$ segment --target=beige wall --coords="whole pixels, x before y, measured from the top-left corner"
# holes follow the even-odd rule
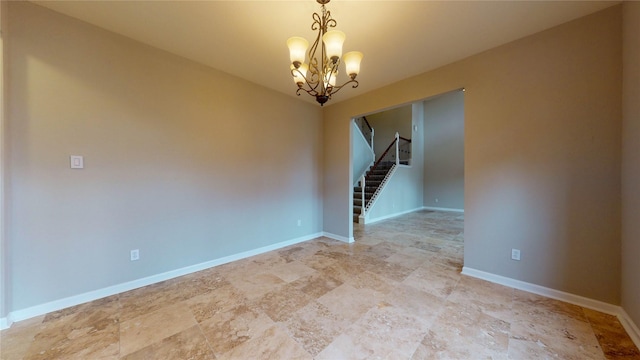
[[[412,139],[413,136],[411,128],[412,124],[412,106],[410,104],[368,115],[367,120],[374,130],[374,148],[376,160],[380,158],[391,143],[395,138],[396,131],[402,137]]]
[[[424,196],[423,203],[425,207],[443,208],[448,209],[464,210],[464,91],[455,91],[424,102],[424,144],[425,148],[424,155]]]
[[[622,178],[622,306],[636,324],[640,324],[640,263],[638,259],[640,255],[640,152],[640,10],[640,2],[625,2],[623,6],[623,113],[623,127]]]
[[[344,236],[351,236],[349,196],[349,120],[352,116],[422,99],[459,88],[466,88],[465,101],[465,266],[471,268],[615,304],[620,304],[620,226],[621,28],[621,10],[618,6],[511,43],[447,66],[325,108],[324,117],[324,228]],[[522,260],[518,262],[510,260],[511,247],[522,250]]]
[[[322,142],[321,108],[264,88],[102,30],[26,2],[9,3],[10,46],[9,109],[10,164],[9,251],[10,277],[8,299],[12,311],[278,243],[322,232],[321,146]],[[70,170],[69,155],[84,155],[84,170]],[[129,262],[129,250],[140,249],[140,261]]]
[[[424,108],[420,102],[408,105],[396,109],[394,118],[403,118],[409,116],[408,123],[403,122],[387,129],[391,130],[396,129],[403,137],[412,139],[412,157],[409,165],[401,165],[396,168],[394,174],[390,177],[367,214],[367,223],[374,222],[423,208],[424,160],[424,138],[422,134],[424,126]],[[388,131],[389,136],[395,136],[395,132]],[[394,153],[396,148],[391,148]]]
[[[5,85],[4,78],[5,74],[4,57],[4,41],[6,29],[6,2],[0,2],[0,319],[5,319],[8,312],[8,308],[6,302],[6,279],[8,271],[7,264],[5,210],[5,165],[6,153],[5,148],[6,142],[5,138],[6,134],[5,126],[6,116],[5,118],[6,102],[4,89]],[[8,326],[0,320],[0,328]]]

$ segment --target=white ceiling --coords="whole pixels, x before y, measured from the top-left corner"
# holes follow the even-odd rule
[[[619,3],[619,1],[374,1],[334,0],[326,6],[337,23],[337,28],[347,34],[344,51],[358,50],[364,52],[358,89],[346,88],[332,98],[328,105],[444,65]],[[279,1],[33,1],[37,4],[178,55],[182,56],[286,94],[295,96],[296,87],[290,77],[288,50],[285,43],[290,36],[303,36],[311,42],[315,37],[310,28],[312,12],[319,12],[321,6],[313,0]],[[304,93],[301,97],[309,102],[314,99]]]

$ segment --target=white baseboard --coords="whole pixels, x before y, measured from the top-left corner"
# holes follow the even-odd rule
[[[396,217],[410,213],[422,210],[424,208],[422,207],[418,207],[420,208],[416,208],[397,213],[395,213],[383,216],[377,218],[371,219],[365,217],[364,222],[364,224],[369,224]]]
[[[616,316],[619,320],[629,335],[636,346],[640,349],[640,331],[637,326],[622,307],[577,295],[537,285],[506,277],[482,271],[467,267],[463,267],[462,274],[517,289],[551,298],[605,313]]]
[[[425,206],[421,208],[425,210],[439,211],[454,212],[464,213],[464,209],[449,208],[435,207],[429,207]]]
[[[323,231],[322,236],[336,240],[348,243],[352,243],[355,241],[353,236],[351,237],[346,237],[330,233],[326,232],[324,232]]]
[[[0,319],[0,327],[7,328],[14,322],[20,321],[91,301],[110,296],[181,276],[200,271],[234,261],[250,257],[321,237],[324,233],[313,234],[289,240],[209,261],[131,281],[84,293],[23,309],[10,312],[6,318]]]
[[[636,346],[640,349],[640,330],[623,308],[620,308],[620,313],[617,315],[622,325],[625,329],[629,335]]]
[[[11,322],[10,324],[9,321],[7,317],[2,317],[4,318],[0,318],[0,330],[3,330],[8,328],[11,326]]]
[[[618,306],[576,295],[549,288],[506,277],[466,267],[463,267],[462,274],[517,289],[555,299],[613,315],[618,315],[620,306]]]

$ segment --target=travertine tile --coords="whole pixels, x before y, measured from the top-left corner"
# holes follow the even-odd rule
[[[226,353],[247,341],[262,334],[267,329],[275,325],[271,319],[259,310],[253,309],[245,304],[243,304],[218,313],[200,324],[201,329],[208,341],[216,356]]]
[[[317,271],[310,267],[296,260],[273,267],[268,271],[281,279],[285,282],[289,283],[303,277],[309,276],[315,274]]]
[[[366,289],[373,290],[380,294],[387,294],[394,291],[395,287],[400,284],[398,282],[372,272],[368,271],[364,271],[350,277],[345,280],[347,284],[352,286],[357,289]]]
[[[259,336],[253,338],[234,348],[225,354],[219,357],[219,359],[280,359],[303,360],[310,360],[314,358],[302,348],[297,342],[287,335],[285,331],[274,325],[266,330]]]
[[[448,301],[471,307],[486,314],[510,323],[513,319],[512,309],[513,305],[513,289],[503,286],[478,279],[467,277],[461,277],[454,290],[447,299]]]
[[[555,318],[559,315],[570,318],[580,320],[584,322],[588,321],[585,315],[582,307],[557,300],[526,292],[514,289],[513,292],[513,313],[516,320],[528,319],[534,321],[544,322],[550,318]]]
[[[525,342],[509,350],[510,354],[523,348],[529,352],[534,348],[533,344],[544,349],[543,353],[558,358],[595,359],[603,359],[604,355],[602,350],[589,323],[579,319],[569,317],[565,315],[557,314],[556,315],[545,319],[544,320],[537,316],[529,319],[522,319],[514,320],[511,324],[511,329],[510,338],[513,340],[519,340]]]
[[[312,275],[300,278],[290,284],[292,286],[308,295],[314,299],[318,298],[342,284],[342,281],[336,279],[323,272],[317,272]]]
[[[415,317],[388,304],[382,303],[373,308],[339,336],[316,357],[320,359],[408,359],[417,347],[427,330],[427,326],[421,322]]]
[[[0,358],[4,360],[15,360],[24,358],[36,335],[40,329],[40,326],[45,316],[43,315],[14,324],[11,328],[4,330],[0,333]]]
[[[125,321],[141,315],[142,314],[149,313],[164,307],[180,302],[183,298],[181,293],[176,290],[176,281],[164,281],[159,283],[129,291],[119,295],[121,309],[120,320]]]
[[[622,326],[616,316],[603,313],[585,308],[584,312],[589,321],[601,347],[605,355],[609,359],[615,359],[640,360],[640,350],[634,345],[632,340]]]
[[[124,356],[146,347],[173,335],[192,327],[198,324],[186,303],[180,303],[174,305],[168,306],[147,314],[143,314],[130,320],[122,322],[120,326],[120,354]]]
[[[43,320],[25,356],[30,359],[55,359],[110,358],[118,355],[119,327],[119,305],[117,296],[113,296],[47,314]]]
[[[393,291],[386,295],[383,301],[416,317],[423,325],[429,328],[435,319],[444,308],[445,300],[432,294],[427,293],[408,285],[400,284],[392,290]]]
[[[266,294],[260,298],[252,301],[251,305],[256,308],[261,310],[274,321],[286,321],[294,312],[303,307],[313,299],[308,295],[291,285],[288,284]]]
[[[604,314],[566,303],[461,275],[463,260],[463,214],[427,211],[421,211],[369,225],[354,224],[355,243],[348,244],[323,237],[70,308],[16,324],[0,333],[0,358],[4,360],[25,359],[257,359],[561,359],[640,359],[640,353],[615,316]]]
[[[246,304],[248,300],[246,298],[240,291],[230,284],[221,287],[208,293],[193,297],[189,299],[185,302],[192,311],[197,322],[202,322],[212,317],[216,314],[238,306],[241,304]]]
[[[304,307],[298,310],[281,325],[293,339],[297,341],[310,355],[315,356],[327,346],[351,324],[348,320],[332,312],[325,306],[315,301],[312,301]]]
[[[423,291],[445,299],[452,293],[461,276],[457,273],[449,268],[441,265],[430,264],[430,265],[421,266],[412,272],[403,282],[404,284],[412,286]]]
[[[348,284],[343,284],[317,299],[317,301],[342,318],[348,321],[353,322],[357,320],[382,299],[385,295],[371,289],[358,289]]]
[[[161,340],[123,357],[124,360],[149,360],[153,359],[172,360],[198,359],[207,360],[211,360],[215,359],[215,355],[209,347],[206,339],[197,325]]]
[[[230,279],[230,282],[245,296],[250,299],[258,298],[271,291],[285,284],[285,282],[277,276],[270,273],[256,272],[239,277]]]
[[[423,338],[421,347],[418,354],[414,354],[414,358],[475,359],[507,359],[507,352],[509,341],[510,325],[509,323],[485,314],[471,307],[462,306],[455,303],[448,302],[445,307],[431,327],[427,335]]]

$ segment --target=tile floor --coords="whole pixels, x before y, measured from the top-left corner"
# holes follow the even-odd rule
[[[355,224],[356,243],[350,245],[322,238],[45,315],[19,323],[1,333],[1,359],[366,359],[640,359],[640,353],[615,317],[561,302],[461,275],[463,252],[463,218],[460,214],[422,211],[368,226]]]

